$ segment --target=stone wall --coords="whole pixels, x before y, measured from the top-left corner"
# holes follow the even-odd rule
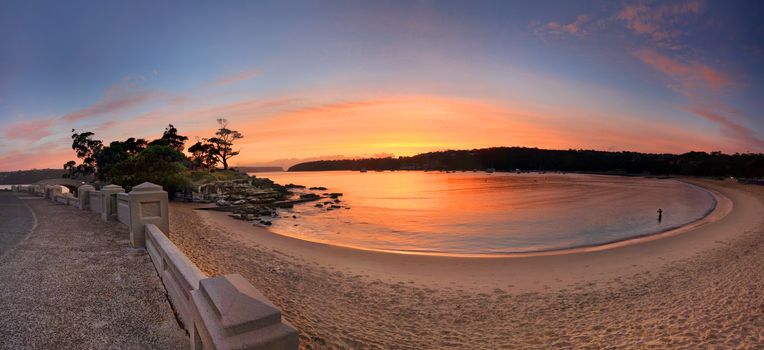
[[[131,244],[134,248],[146,250],[167,291],[169,300],[178,314],[182,325],[189,335],[190,349],[298,349],[298,335],[296,329],[281,319],[281,311],[239,274],[208,277],[169,240],[169,222],[167,194],[160,186],[146,183],[134,187],[130,193],[125,193],[120,186],[105,186],[100,192],[86,184],[77,189],[78,197],[51,186],[33,186],[13,188],[14,191],[40,195],[54,202],[100,213],[104,220],[116,220],[129,227]]]

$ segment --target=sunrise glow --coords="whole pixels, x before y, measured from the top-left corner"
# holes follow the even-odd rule
[[[211,5],[178,17],[165,15],[174,9],[161,4],[140,15],[145,26],[130,29],[106,25],[112,17],[137,10],[113,4],[98,9],[100,16],[87,22],[67,7],[42,10],[15,3],[0,14],[3,24],[35,27],[15,39],[1,38],[13,50],[3,50],[0,119],[3,123],[0,170],[57,167],[73,157],[68,142],[71,129],[93,131],[106,142],[132,136],[156,138],[169,122],[191,137],[205,137],[215,129],[214,118],[225,117],[246,136],[238,145],[243,154],[234,161],[238,165],[289,165],[300,159],[351,157],[402,156],[435,150],[506,146],[518,146],[683,153],[689,151],[758,152],[764,150],[761,96],[762,30],[753,22],[735,26],[728,21],[734,14],[719,3],[688,1],[672,5],[635,3],[571,6],[526,5],[524,12],[515,11],[501,3],[461,10],[476,16],[455,16],[446,3],[403,3],[368,6],[340,4],[294,8],[277,4],[252,3],[240,8]],[[37,36],[56,31],[63,46],[56,48]],[[211,21],[218,25],[196,26],[198,21]],[[18,20],[19,13],[26,13],[29,23]],[[272,15],[289,12],[289,17]]]

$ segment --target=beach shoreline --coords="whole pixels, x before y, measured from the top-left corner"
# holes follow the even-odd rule
[[[514,344],[529,344],[538,334],[532,329],[518,330],[511,322],[523,322],[523,317],[496,312],[496,308],[527,309],[544,309],[542,315],[525,315],[530,319],[559,338],[568,339],[575,330],[565,328],[551,331],[561,321],[589,316],[575,313],[605,305],[614,309],[608,316],[630,318],[623,306],[613,306],[623,291],[643,290],[646,308],[658,299],[669,300],[683,293],[695,293],[680,287],[664,287],[693,274],[685,272],[719,265],[719,253],[723,259],[739,255],[742,248],[735,242],[748,239],[764,245],[760,237],[750,237],[749,232],[761,232],[764,219],[764,191],[760,188],[725,182],[689,179],[688,182],[717,191],[730,201],[727,211],[714,211],[725,215],[702,223],[680,234],[660,235],[606,249],[527,257],[480,258],[403,254],[361,250],[317,243],[279,235],[228,217],[223,213],[193,210],[193,205],[174,203],[171,207],[171,237],[202,270],[211,274],[240,272],[283,309],[286,317],[298,327],[305,348],[322,348],[321,343],[342,347],[353,347],[351,341],[360,341],[364,344],[397,344],[405,335],[388,334],[381,338],[368,332],[382,332],[386,328],[415,327],[414,323],[422,325],[428,338],[445,331],[457,334],[451,341],[432,345],[438,349],[480,343],[479,348],[501,347],[503,342],[520,341]],[[427,301],[445,300],[462,310],[453,318],[466,313],[502,325],[519,334],[481,340],[480,332],[501,331],[482,322],[453,322],[452,316],[437,313],[445,312]],[[569,310],[545,310],[567,299],[579,300],[582,294],[602,296],[608,302],[583,302]],[[763,283],[761,272],[746,282],[725,273],[718,276],[710,275],[713,287],[720,280],[733,280],[732,288],[744,283]],[[588,342],[572,342],[579,345],[603,344],[610,332],[603,330],[581,330],[582,334],[589,334]],[[386,311],[384,304],[391,302],[413,314],[403,318],[411,326],[404,326]],[[349,291],[376,294],[376,301],[359,295],[351,300],[338,296]],[[661,320],[645,316],[647,325],[664,328],[670,334],[670,327]],[[751,269],[764,264],[763,260],[754,266],[729,265],[733,268]],[[382,313],[373,319],[363,315],[364,310]],[[688,308],[683,314],[692,314],[692,305],[672,306]],[[716,288],[711,294],[724,298]],[[358,329],[358,323],[367,326],[368,330]],[[418,300],[404,305],[400,300]],[[656,291],[652,284],[663,286]],[[528,339],[517,339],[524,334]]]

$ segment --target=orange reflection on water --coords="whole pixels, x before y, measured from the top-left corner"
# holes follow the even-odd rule
[[[308,186],[325,186],[328,192],[342,192],[341,205],[348,207],[329,211],[312,203],[297,206],[284,213],[283,218],[274,221],[272,231],[303,239],[359,248],[394,251],[460,254],[491,254],[514,253],[561,249],[616,241],[633,236],[662,231],[694,221],[704,216],[713,206],[713,200],[705,191],[677,181],[570,174],[522,174],[473,172],[451,173],[409,171],[360,173],[342,171],[256,174],[283,184],[292,183]],[[658,207],[668,214],[659,223],[655,216]]]

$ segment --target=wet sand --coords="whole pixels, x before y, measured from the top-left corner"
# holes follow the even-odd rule
[[[393,348],[410,349],[433,348],[642,348],[755,347],[764,342],[764,197],[764,187],[738,185],[731,182],[691,181],[717,191],[730,200],[732,209],[727,215],[688,231],[604,250],[517,258],[468,258],[394,254],[337,247],[279,236],[245,222],[228,218],[225,213],[192,210],[193,205],[174,203],[171,207],[171,238],[206,274],[241,273],[283,310],[284,316],[300,330],[302,348]]]

